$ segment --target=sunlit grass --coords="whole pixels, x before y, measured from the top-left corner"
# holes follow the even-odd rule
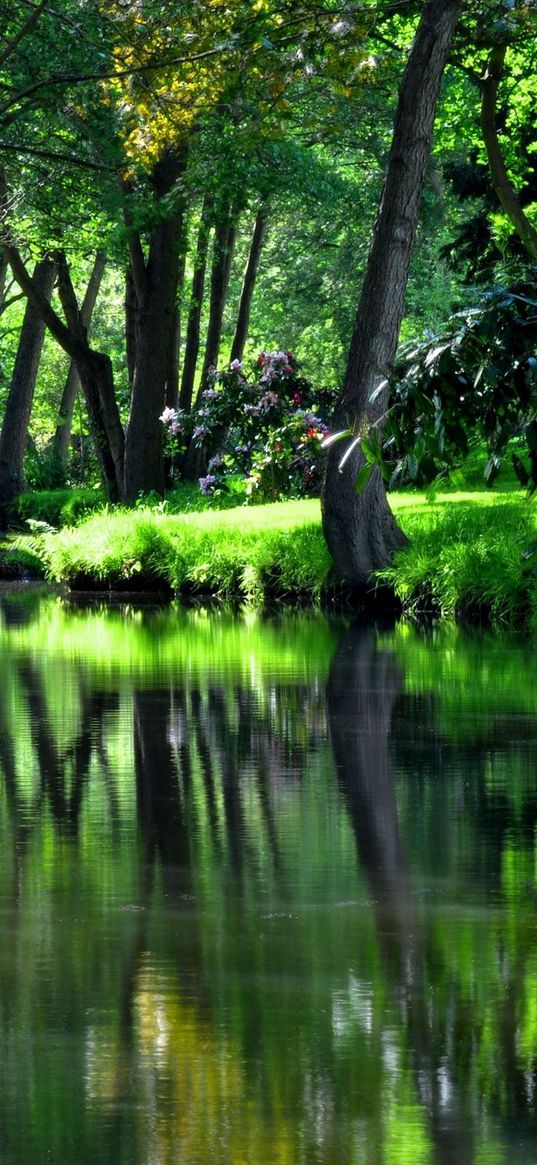
[[[161,589],[180,594],[214,594],[221,598],[246,600],[259,605],[273,598],[315,602],[339,586],[322,533],[319,500],[313,499],[176,514],[154,508],[104,510],[72,528],[41,535],[38,548],[50,579],[81,589]],[[537,509],[522,493],[511,488],[502,491],[470,490],[439,493],[432,498],[416,491],[391,495],[390,502],[411,543],[377,579],[390,587],[406,609],[415,614],[427,610],[447,617],[480,616],[496,622],[537,623],[537,585],[532,546],[537,540]]]

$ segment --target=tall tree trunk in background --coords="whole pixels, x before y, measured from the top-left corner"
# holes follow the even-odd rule
[[[0,435],[0,505],[2,509],[13,501],[23,489],[24,481],[23,464],[35,387],[41,356],[45,332],[45,323],[33,305],[27,301]],[[49,257],[37,263],[33,275],[33,279],[41,295],[50,301],[55,277],[55,264]]]
[[[88,409],[90,424],[101,471],[104,487],[110,500],[122,498],[123,482],[123,457],[124,437],[115,394],[111,361],[107,355],[91,349],[79,318],[79,312],[65,256],[60,251],[56,256],[58,271],[58,288],[66,320],[65,324],[30,275],[22,259],[9,225],[10,198],[5,173],[0,169],[0,213],[3,224],[1,248],[10,265],[15,280],[29,303],[36,311],[54,338],[70,358],[76,361]]]
[[[375,424],[379,425],[388,405],[388,388],[385,382],[395,358],[423,186],[431,147],[436,105],[443,73],[463,0],[426,0],[400,91],[385,182],[357,314],[343,387],[334,417],[333,430],[348,429],[357,434]],[[363,455],[357,447],[340,471],[339,466],[351,437],[329,447],[323,496],[323,529],[338,572],[356,588],[366,588],[374,571],[387,565],[396,549],[406,541],[390,510],[380,473],[377,468],[363,492],[355,492],[356,475],[363,464]]]
[[[91,433],[107,495],[112,502],[123,499],[124,449],[124,434],[115,394],[112,364],[108,355],[90,348],[81,318],[65,255],[60,251],[57,255],[58,275],[58,292],[67,324],[72,346],[73,339],[78,347],[70,353],[76,363],[87,409]],[[61,336],[54,333],[61,343]]]
[[[125,339],[127,370],[129,386],[132,391],[136,361],[137,306],[137,298],[132,265],[128,264],[125,274],[125,294],[124,299],[125,321]]]
[[[0,256],[0,311],[1,311],[4,303],[6,288],[6,280],[9,267],[8,261],[3,252]]]
[[[501,206],[510,220],[532,259],[537,260],[537,230],[522,208],[515,189],[510,179],[501,149],[496,122],[496,108],[498,89],[504,66],[507,49],[507,43],[493,47],[491,52],[484,77],[480,81],[482,93],[481,118],[481,126],[493,185]]]
[[[171,213],[164,215],[152,230],[147,260],[143,253],[139,237],[133,232],[131,236],[131,253],[137,301],[136,358],[133,381],[130,412],[126,433],[125,458],[125,498],[133,503],[139,495],[155,490],[162,493],[164,485],[163,452],[163,426],[159,419],[165,404],[166,385],[171,363],[170,356],[173,342],[184,209],[182,196],[178,192],[176,204]],[[170,152],[161,159],[154,171],[153,182],[157,204],[175,191],[185,169],[186,157]]]
[[[233,254],[236,237],[236,227],[231,211],[215,227],[213,258],[211,276],[210,310],[203,366],[200,388],[205,386],[209,369],[217,365],[219,354],[224,312],[229,284]]]
[[[180,408],[190,413],[200,342],[200,326],[204,292],[208,249],[211,226],[212,210],[212,200],[206,197],[202,208],[197,240],[189,311],[179,399]]]
[[[59,408],[59,417],[52,445],[54,456],[63,465],[67,460],[71,435],[73,413],[76,398],[80,385],[80,376],[75,362],[71,361]],[[98,249],[80,312],[80,321],[87,335],[90,327],[93,312],[100,287],[106,263],[106,254]]]
[[[186,262],[186,231],[184,231],[179,255],[177,297],[174,316],[172,340],[170,348],[168,372],[166,380],[165,405],[171,408],[177,408],[179,399],[179,379],[182,330],[181,295],[184,282]]]
[[[245,345],[248,333],[253,295],[267,224],[267,210],[266,206],[261,206],[256,217],[248,259],[244,277],[235,333],[230,356],[230,360],[242,360]]]

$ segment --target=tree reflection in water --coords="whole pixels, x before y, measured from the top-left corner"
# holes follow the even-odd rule
[[[322,622],[310,624],[291,665],[282,656],[302,633],[276,624],[207,628],[183,617],[175,646],[172,614],[87,613],[89,652],[82,617],[45,604],[33,617],[19,616],[10,601],[1,634],[0,707],[1,828],[0,877],[0,1037],[3,1049],[0,1115],[3,1161],[157,1162],[194,1165],[218,1162],[422,1165],[530,1160],[535,1143],[537,948],[527,896],[535,893],[533,850],[535,736],[530,716],[509,740],[496,728],[499,711],[490,689],[469,745],[460,736],[464,705],[447,718],[457,690],[436,690],[426,670],[438,647],[388,634],[359,625],[343,630],[331,660]],[[219,657],[208,670],[203,663],[212,634],[219,639]],[[463,642],[457,656],[461,675],[478,648]],[[123,664],[126,623],[132,663]],[[416,893],[430,882],[430,897]]]

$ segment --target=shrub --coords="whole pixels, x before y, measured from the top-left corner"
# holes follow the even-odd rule
[[[299,375],[298,366],[291,352],[261,352],[249,376],[242,362],[234,359],[226,370],[211,371],[207,388],[202,393],[200,406],[194,414],[188,415],[181,410],[165,409],[160,419],[166,427],[169,451],[176,454],[184,452],[190,440],[205,451],[208,471],[199,481],[201,493],[207,497],[218,497],[228,492],[231,474],[241,474],[245,479],[248,498],[252,501],[273,501],[285,496],[316,495],[320,490],[322,457],[320,443],[328,428],[318,413],[327,410],[332,394],[329,390],[314,391],[310,382]]]

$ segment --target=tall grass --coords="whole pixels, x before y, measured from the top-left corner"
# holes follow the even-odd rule
[[[77,527],[39,536],[37,548],[50,578],[78,589],[159,589],[183,595],[206,594],[261,603],[273,598],[314,602],[339,588],[334,569],[323,539],[318,501],[297,501],[257,507],[176,515],[151,509],[104,511],[88,518]],[[468,492],[439,495],[432,505],[423,494],[395,495],[391,501],[410,543],[372,583],[372,591],[381,584],[390,587],[408,613],[432,612],[445,617],[483,617],[496,624],[537,625],[537,510],[518,493]]]
[[[39,545],[49,578],[79,588],[160,589],[187,594],[214,594],[227,599],[237,598],[260,602],[272,597],[317,600],[331,578],[332,564],[321,532],[318,503],[307,502],[179,516],[148,510],[103,512],[90,518],[77,528],[40,536]]]

